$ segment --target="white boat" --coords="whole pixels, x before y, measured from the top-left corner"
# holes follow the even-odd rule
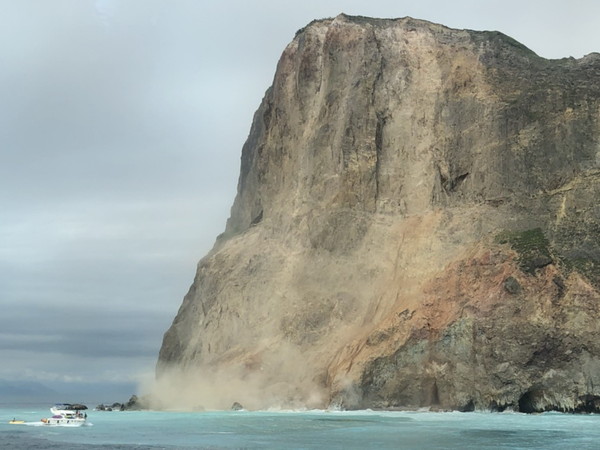
[[[56,426],[81,426],[86,424],[87,420],[87,413],[81,412],[88,408],[84,405],[78,404],[57,404],[50,408],[50,410],[53,415],[52,417],[40,419],[43,425]]]

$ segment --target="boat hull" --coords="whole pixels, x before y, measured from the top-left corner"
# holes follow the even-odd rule
[[[86,419],[79,417],[52,417],[50,418],[45,418],[41,420],[41,424],[48,426],[68,426],[75,427],[82,426],[86,424]]]

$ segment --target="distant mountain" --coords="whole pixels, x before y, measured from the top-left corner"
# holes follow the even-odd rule
[[[5,380],[0,380],[0,403],[34,403],[80,402],[92,407],[96,404],[102,403],[125,402],[138,391],[135,383],[127,382],[118,383],[104,382],[83,383],[49,382],[50,386],[35,381]]]
[[[88,407],[103,403],[126,402],[132,395],[137,393],[137,387],[135,383],[127,382],[95,382],[91,383],[56,383],[52,385],[64,396],[56,401],[73,401],[85,403]]]
[[[32,381],[26,381],[0,380],[0,402],[3,403],[28,402],[54,402],[62,396],[59,393],[53,389],[41,383]]]

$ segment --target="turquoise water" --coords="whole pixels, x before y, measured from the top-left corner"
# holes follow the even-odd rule
[[[553,413],[530,415],[511,413],[481,413],[385,412],[365,411],[343,412],[312,411],[308,412],[252,412],[240,411],[183,413],[179,412],[104,412],[88,411],[90,426],[74,428],[11,425],[7,423],[14,418],[35,422],[49,415],[48,407],[5,407],[0,407],[0,448],[15,449],[119,449],[254,448],[307,449],[326,448],[363,449],[367,448],[390,449],[576,449],[600,449],[600,415],[573,415]]]

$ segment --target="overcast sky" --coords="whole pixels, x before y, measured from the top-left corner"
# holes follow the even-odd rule
[[[267,0],[0,0],[0,379],[32,379],[50,384],[54,381],[134,381],[153,370],[162,339],[192,281],[197,261],[209,251],[217,235],[223,231],[235,194],[241,149],[254,113],[271,81],[279,55],[298,29],[316,18],[333,17],[341,12],[379,17],[416,17],[458,28],[503,31],[546,58],[579,57],[600,49],[600,1],[567,1],[401,0],[379,1]]]

